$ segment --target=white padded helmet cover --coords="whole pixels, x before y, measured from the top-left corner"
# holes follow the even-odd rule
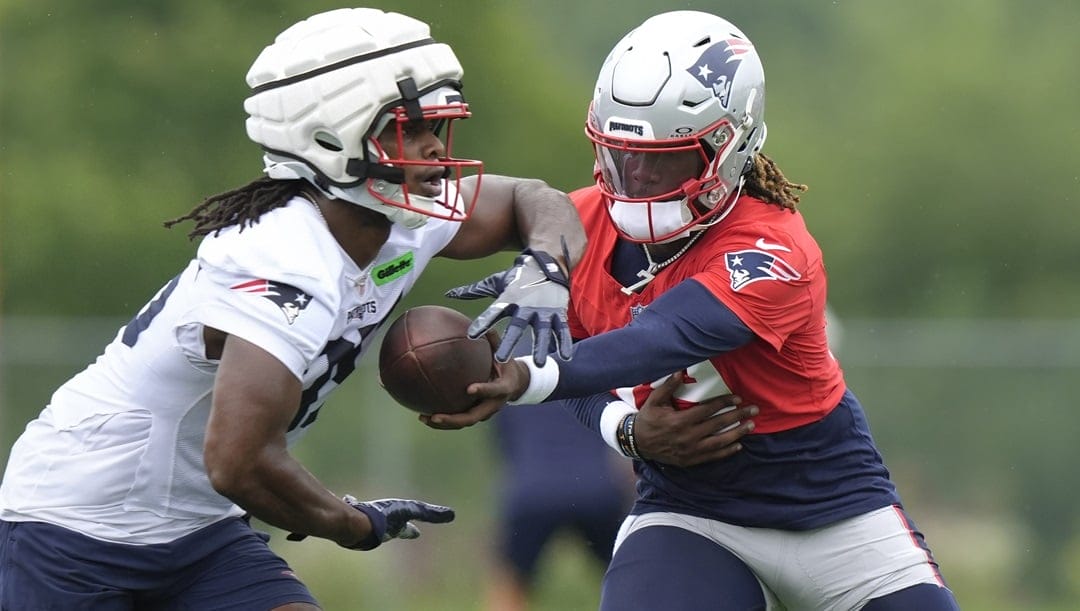
[[[245,78],[254,91],[243,105],[249,116],[246,122],[248,137],[265,148],[301,160],[329,182],[339,186],[354,186],[361,180],[346,171],[350,158],[378,157],[367,143],[386,109],[402,98],[397,82],[410,76],[421,93],[446,82],[459,83],[464,71],[450,46],[430,40],[429,25],[402,14],[365,8],[336,9],[313,16],[286,29],[256,59]]]

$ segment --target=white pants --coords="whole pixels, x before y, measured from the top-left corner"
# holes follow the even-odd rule
[[[760,582],[770,609],[794,611],[858,610],[870,600],[922,583],[946,587],[929,552],[921,545],[902,511],[897,507],[886,507],[815,530],[792,531],[736,526],[717,521],[674,513],[653,513],[629,516],[624,522],[616,539],[615,552],[631,533],[652,526],[672,526],[700,535],[728,549],[750,567]]]

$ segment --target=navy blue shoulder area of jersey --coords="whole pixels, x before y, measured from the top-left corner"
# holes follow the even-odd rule
[[[754,338],[753,332],[733,312],[702,285],[692,278],[680,283],[660,296],[632,320],[627,326],[575,342],[572,361],[559,362],[560,375],[558,384],[549,399],[582,397],[617,388],[647,383],[748,343]]]

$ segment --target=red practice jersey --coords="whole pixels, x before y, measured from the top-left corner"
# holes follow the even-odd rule
[[[760,434],[787,430],[822,419],[840,400],[846,389],[839,364],[829,350],[826,334],[826,275],[821,250],[807,229],[801,214],[742,195],[722,222],[706,231],[688,251],[662,270],[638,293],[626,294],[610,272],[610,260],[618,235],[608,217],[599,189],[590,186],[570,194],[590,237],[588,247],[572,278],[570,321],[573,337],[584,338],[626,326],[634,316],[665,291],[690,278],[702,284],[757,335],[752,342],[688,368],[685,384],[675,395],[684,406],[731,391],[759,408],[755,432]],[[615,394],[639,407],[658,381],[631,389],[618,389]]]

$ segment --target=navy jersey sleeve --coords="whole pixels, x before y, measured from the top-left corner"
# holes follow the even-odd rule
[[[563,400],[563,405],[584,425],[597,434],[602,434],[600,427],[601,416],[605,407],[616,398],[607,392],[603,392],[587,396]]]
[[[559,363],[559,382],[549,399],[584,397],[616,388],[650,382],[716,355],[739,347],[753,340],[753,332],[728,308],[700,283],[692,279],[679,284],[659,297],[625,327],[588,338],[576,343],[572,360]]]

